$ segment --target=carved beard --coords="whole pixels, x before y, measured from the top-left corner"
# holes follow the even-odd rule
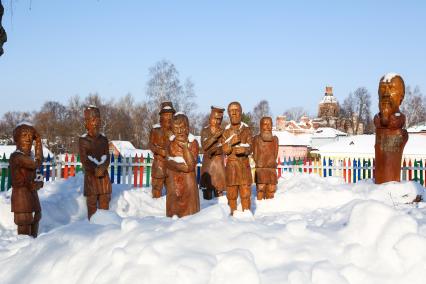
[[[390,118],[393,113],[392,110],[392,103],[388,100],[382,100],[384,101],[380,102],[380,111],[381,115],[380,117],[381,125],[383,126],[387,126],[389,123]]]
[[[273,138],[272,132],[270,132],[262,131],[260,134],[263,141],[266,142],[270,142],[274,139]]]

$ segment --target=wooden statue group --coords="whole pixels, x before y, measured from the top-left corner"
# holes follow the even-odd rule
[[[264,116],[260,122],[260,133],[252,138],[251,129],[242,121],[242,108],[239,102],[231,102],[227,110],[230,122],[226,127],[222,128],[224,108],[212,107],[208,125],[201,131],[201,146],[204,151],[200,184],[205,199],[221,196],[225,189],[231,214],[237,209],[237,198],[240,197],[242,210],[250,210],[252,177],[249,158],[251,154],[255,163],[255,180],[258,200],[273,198],[276,190],[277,172],[278,138],[272,134],[272,119]],[[197,141],[189,132],[189,121],[185,114],[175,112],[171,102],[163,102],[159,114],[161,123],[153,127],[150,134],[149,146],[154,154],[152,169],[152,198],[160,198],[164,185],[166,189],[166,215],[181,217],[197,213],[200,209],[200,203],[196,178],[196,169],[199,146]],[[12,209],[15,223],[18,227],[18,233],[37,237],[39,224],[41,217],[41,208],[37,192],[43,185],[43,177],[36,173],[43,160],[42,146],[40,136],[34,127],[26,123],[21,123],[15,129],[13,135],[17,148],[10,158],[12,185]],[[398,110],[406,92],[403,79],[398,74],[387,74],[381,78],[379,85],[379,112],[374,118],[376,129],[375,153],[376,159],[375,182],[400,181],[400,168],[403,150],[408,138],[407,130],[403,129],[406,117]],[[111,198],[112,188],[108,172],[110,157],[107,138],[100,132],[101,118],[99,108],[90,105],[84,111],[85,127],[87,131],[79,140],[80,157],[84,170],[84,190],[89,220],[98,208],[108,210]],[[31,152],[33,143],[35,151]]]

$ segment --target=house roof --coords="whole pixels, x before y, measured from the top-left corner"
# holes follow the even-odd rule
[[[347,134],[343,132],[333,128],[327,127],[322,127],[320,128],[319,128],[313,133],[312,138],[334,138],[338,136],[347,136]]]
[[[324,156],[336,156],[359,157],[374,157],[375,153],[374,147],[375,141],[375,135],[357,135],[353,136],[343,137],[338,141],[324,145],[319,147],[319,149],[312,152],[318,153]],[[409,135],[408,141],[404,149],[403,155],[407,157],[426,157],[426,147],[423,145],[426,145],[426,136],[418,135]]]
[[[281,146],[309,146],[310,144],[306,139],[300,138],[299,135],[295,135],[287,131],[275,131],[277,130],[273,131],[273,135],[276,135],[278,138],[280,147]]]

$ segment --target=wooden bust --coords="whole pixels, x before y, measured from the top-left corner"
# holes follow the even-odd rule
[[[375,115],[374,122],[376,129],[375,154],[375,183],[379,184],[391,181],[400,181],[401,163],[402,156],[405,145],[408,140],[408,132],[403,128],[405,124],[405,115],[401,113],[399,107],[404,99],[405,91],[405,86],[402,78],[399,74],[390,73],[381,78],[378,91],[379,99],[379,113]]]

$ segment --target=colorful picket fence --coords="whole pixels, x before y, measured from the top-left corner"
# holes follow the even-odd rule
[[[329,176],[340,177],[344,179],[346,183],[355,183],[360,180],[369,179],[374,177],[374,159],[356,158],[343,158],[324,157],[320,159],[290,159],[278,160],[277,172],[279,177],[286,173],[299,174],[297,173],[315,174],[325,177]],[[111,155],[109,174],[112,183],[119,184],[130,184],[136,187],[149,187],[151,180],[152,157],[148,156],[124,157]],[[45,181],[53,181],[58,178],[66,179],[73,176],[82,171],[82,167],[79,155],[68,154],[64,154],[63,159],[58,156],[52,157],[48,156],[39,170],[39,174],[43,174]],[[401,167],[401,180],[405,181],[412,180],[416,181],[426,187],[426,159],[403,159]],[[3,191],[11,187],[10,180],[10,173],[8,161],[4,155],[0,162],[0,190]],[[200,180],[202,155],[198,157],[197,171],[196,169],[198,183]],[[252,173],[254,174],[254,165],[252,165]]]

